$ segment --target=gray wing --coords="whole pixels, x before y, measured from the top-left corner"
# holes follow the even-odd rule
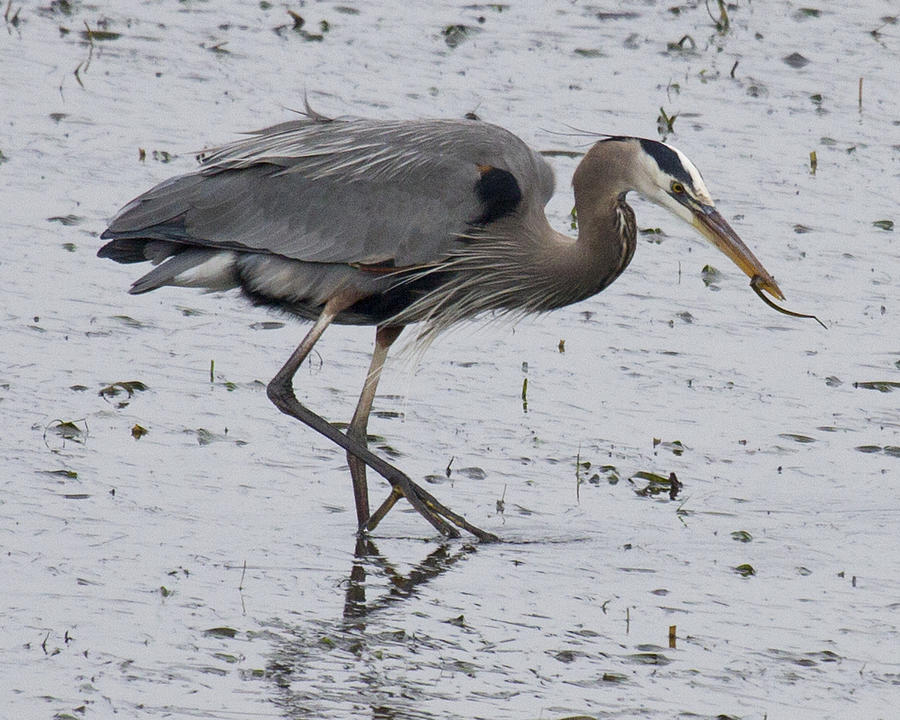
[[[546,162],[514,135],[496,126],[476,121],[437,120],[413,122],[384,122],[355,119],[328,120],[315,116],[263,129],[242,140],[203,153],[200,171],[167,180],[129,203],[117,214],[102,237],[114,239],[105,255],[124,262],[148,259],[142,248],[129,249],[127,240],[158,241],[183,246],[274,254],[302,262],[386,264],[400,267],[435,262],[451,252],[461,236],[501,215],[534,203],[546,204],[553,192],[553,174]]]

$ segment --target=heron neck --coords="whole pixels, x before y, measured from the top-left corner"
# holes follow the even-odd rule
[[[624,270],[632,258],[635,246],[635,227],[633,210],[625,203],[624,193],[599,197],[594,193],[576,192],[576,215],[578,227],[577,239],[553,231],[556,242],[550,243],[549,257],[543,258],[547,274],[552,276],[555,288],[567,287],[562,294],[558,290],[553,294],[556,307],[583,300],[601,291],[616,279]]]
[[[623,272],[631,260],[635,249],[636,228],[633,210],[625,202],[626,193],[634,186],[627,155],[629,147],[619,143],[600,142],[590,149],[577,167],[573,177],[573,186],[578,232],[577,240],[564,244],[558,256],[561,267],[579,295],[580,300],[602,291]]]

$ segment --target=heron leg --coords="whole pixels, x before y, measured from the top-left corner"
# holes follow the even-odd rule
[[[267,393],[270,400],[284,413],[304,423],[353,455],[386,479],[392,485],[392,495],[405,497],[415,509],[441,533],[449,537],[459,537],[458,527],[469,532],[485,542],[498,541],[497,537],[470,524],[464,518],[445,507],[426,491],[411,481],[407,475],[334,426],[299,402],[293,390],[293,377],[326,328],[340,312],[354,303],[359,298],[347,298],[337,297],[328,301],[313,326],[283,366],[268,384]],[[387,511],[380,508],[374,524],[370,520],[364,529],[371,530]]]
[[[368,373],[356,408],[346,434],[363,446],[367,446],[367,426],[381,372],[389,349],[402,331],[404,326],[381,327],[377,327],[375,345]],[[348,450],[347,459],[351,474],[359,526],[363,527],[370,519],[365,462]]]

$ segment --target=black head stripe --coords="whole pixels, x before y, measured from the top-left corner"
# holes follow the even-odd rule
[[[641,148],[654,159],[661,170],[671,176],[683,183],[687,188],[693,188],[693,180],[690,174],[682,163],[677,153],[669,147],[662,143],[646,139],[640,139]]]

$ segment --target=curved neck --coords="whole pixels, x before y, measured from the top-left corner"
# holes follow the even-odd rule
[[[621,274],[632,259],[636,243],[636,227],[634,213],[624,200],[632,185],[628,172],[627,153],[631,149],[618,142],[602,142],[596,144],[581,161],[573,177],[578,236],[574,239],[549,229],[553,241],[544,244],[540,258],[551,307],[558,307],[587,298],[603,290]]]

